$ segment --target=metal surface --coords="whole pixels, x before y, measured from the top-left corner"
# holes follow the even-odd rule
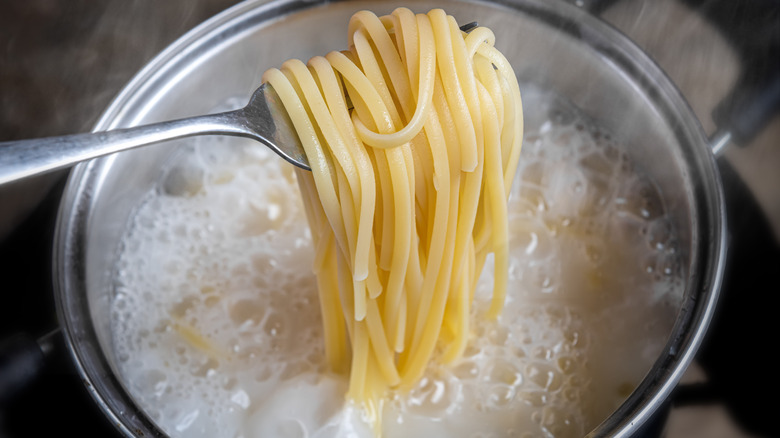
[[[714,160],[701,127],[680,94],[654,62],[617,31],[574,6],[552,1],[539,2],[521,0],[497,3],[456,1],[414,4],[418,11],[441,6],[464,22],[474,19],[495,31],[499,47],[514,66],[521,80],[568,98],[631,147],[625,151],[657,182],[683,240],[681,248],[687,261],[685,300],[666,349],[637,389],[591,436],[626,436],[634,434],[658,412],[693,357],[712,316],[725,262],[725,223],[722,188]],[[108,109],[96,128],[105,129],[182,116],[182,111],[206,111],[220,101],[254,88],[260,72],[291,57],[305,58],[339,48],[349,15],[358,9],[371,9],[379,13],[389,12],[396,4],[382,1],[321,3],[308,1],[282,0],[268,3],[248,2],[229,10],[202,25],[175,43],[139,73]],[[158,436],[162,434],[136,405],[113,373],[111,341],[108,332],[112,258],[133,207],[157,179],[166,160],[176,152],[176,144],[124,153],[77,166],[65,191],[56,232],[54,266],[56,301],[68,346],[93,397],[124,435]]]
[[[710,138],[710,142],[713,153],[716,157],[722,156],[725,152],[727,147],[730,143],[732,139],[732,136],[731,132],[721,130],[717,130]]]
[[[264,144],[287,161],[306,170],[310,170],[302,145],[283,106],[274,90],[265,83],[255,91],[246,107],[239,110],[175,120],[109,131],[0,143],[0,184],[70,166],[83,161],[118,152],[177,139],[201,135],[226,135],[250,138]]]

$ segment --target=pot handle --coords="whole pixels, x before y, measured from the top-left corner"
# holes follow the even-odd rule
[[[730,142],[743,146],[749,144],[754,138],[780,110],[780,65],[771,77],[757,85],[744,80],[725,98],[718,105],[712,113],[713,118],[719,128],[709,141],[715,155],[720,156]]]
[[[27,333],[19,333],[8,338],[0,341],[0,406],[5,405],[36,379],[44,368],[47,358],[54,348],[54,336],[59,334],[59,328],[37,340]]]

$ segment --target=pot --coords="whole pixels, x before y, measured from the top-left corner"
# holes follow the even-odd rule
[[[461,22],[476,21],[494,30],[499,47],[511,62],[521,82],[549,91],[566,98],[628,145],[626,152],[657,184],[680,235],[685,285],[684,298],[665,348],[641,383],[617,410],[588,436],[637,436],[647,432],[654,416],[663,414],[669,395],[692,360],[711,319],[721,283],[725,258],[725,216],[720,178],[708,142],[695,116],[670,80],[640,49],[617,31],[577,7],[562,2],[522,0],[475,2],[453,0],[442,2],[416,1],[408,5],[418,12],[441,6]],[[343,46],[345,26],[351,13],[364,8],[381,14],[391,12],[396,5],[386,1],[327,2],[306,0],[247,1],[215,16],[171,45],[136,76],[104,113],[95,129],[102,130],[205,113],[230,96],[248,96],[258,85],[261,72],[292,57],[305,59]],[[69,349],[91,395],[121,432],[127,436],[165,436],[137,405],[118,379],[109,328],[112,266],[123,232],[134,207],[160,176],[162,165],[184,143],[173,143],[119,154],[78,165],[71,174],[61,202],[54,244],[54,287],[58,314]]]

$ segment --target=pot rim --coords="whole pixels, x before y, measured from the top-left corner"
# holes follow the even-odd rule
[[[706,199],[695,199],[706,208],[696,210],[707,215],[708,229],[699,230],[698,252],[691,255],[693,268],[687,283],[685,300],[663,353],[630,396],[587,436],[629,436],[650,419],[665,402],[693,359],[713,316],[725,269],[727,233],[723,189],[719,173],[702,127],[681,93],[658,65],[630,39],[609,24],[569,3],[556,0],[500,0],[492,1],[478,0],[547,19],[553,17],[563,24],[563,30],[580,38],[593,38],[588,44],[609,39],[609,59],[639,76],[653,93],[662,95],[652,103],[663,101],[671,104],[667,111],[681,116],[679,129],[694,140],[697,155],[703,156],[704,176],[709,189],[704,192]],[[127,407],[137,407],[126,391],[116,399],[105,398],[105,383],[124,389],[121,382],[111,373],[107,362],[101,369],[93,361],[106,361],[98,343],[88,340],[96,337],[86,302],[76,304],[66,291],[84,289],[84,265],[74,254],[85,251],[81,241],[90,215],[89,203],[83,200],[96,192],[100,179],[99,173],[108,167],[97,165],[114,161],[113,155],[74,166],[70,174],[59,208],[53,244],[53,286],[58,317],[69,350],[79,374],[92,397],[120,432],[129,437],[138,435],[167,436],[144,414],[131,420],[119,414]],[[210,18],[183,35],[142,68],[122,90],[103,113],[92,132],[118,127],[126,109],[142,99],[148,87],[162,76],[168,75],[181,59],[191,56],[201,48],[214,44],[213,36],[220,33],[219,44],[252,28],[236,26],[248,14],[275,18],[301,10],[326,4],[329,0],[246,0]],[[72,310],[80,306],[81,317],[74,317]],[[699,267],[698,258],[705,262]]]

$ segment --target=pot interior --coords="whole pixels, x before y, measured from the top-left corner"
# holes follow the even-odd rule
[[[718,284],[723,248],[719,181],[696,120],[667,78],[647,57],[615,31],[572,5],[553,2],[414,2],[410,7],[417,13],[441,6],[461,23],[475,21],[494,30],[498,48],[507,56],[518,76],[523,94],[541,90],[573,104],[625,146],[625,152],[656,184],[678,235],[684,289],[677,320],[669,330],[669,343],[645,379],[614,415],[596,429],[596,435],[631,429],[630,422],[641,424],[658,407],[691,359],[707,323]],[[259,84],[261,72],[290,58],[305,59],[344,47],[347,21],[354,12],[365,8],[379,14],[390,13],[396,4],[384,1],[331,2],[277,1],[268,3],[249,2],[226,11],[185,36],[144,69],[109,108],[95,129],[115,128],[211,112],[247,98]],[[167,164],[188,141],[180,141],[119,154],[78,166],[72,174],[62,203],[56,243],[56,287],[60,314],[72,351],[97,400],[127,435],[161,433],[136,405],[115,375],[117,365],[110,334],[112,280],[122,237],[135,208],[159,180]],[[525,107],[527,129],[533,129],[539,118],[532,107]]]

